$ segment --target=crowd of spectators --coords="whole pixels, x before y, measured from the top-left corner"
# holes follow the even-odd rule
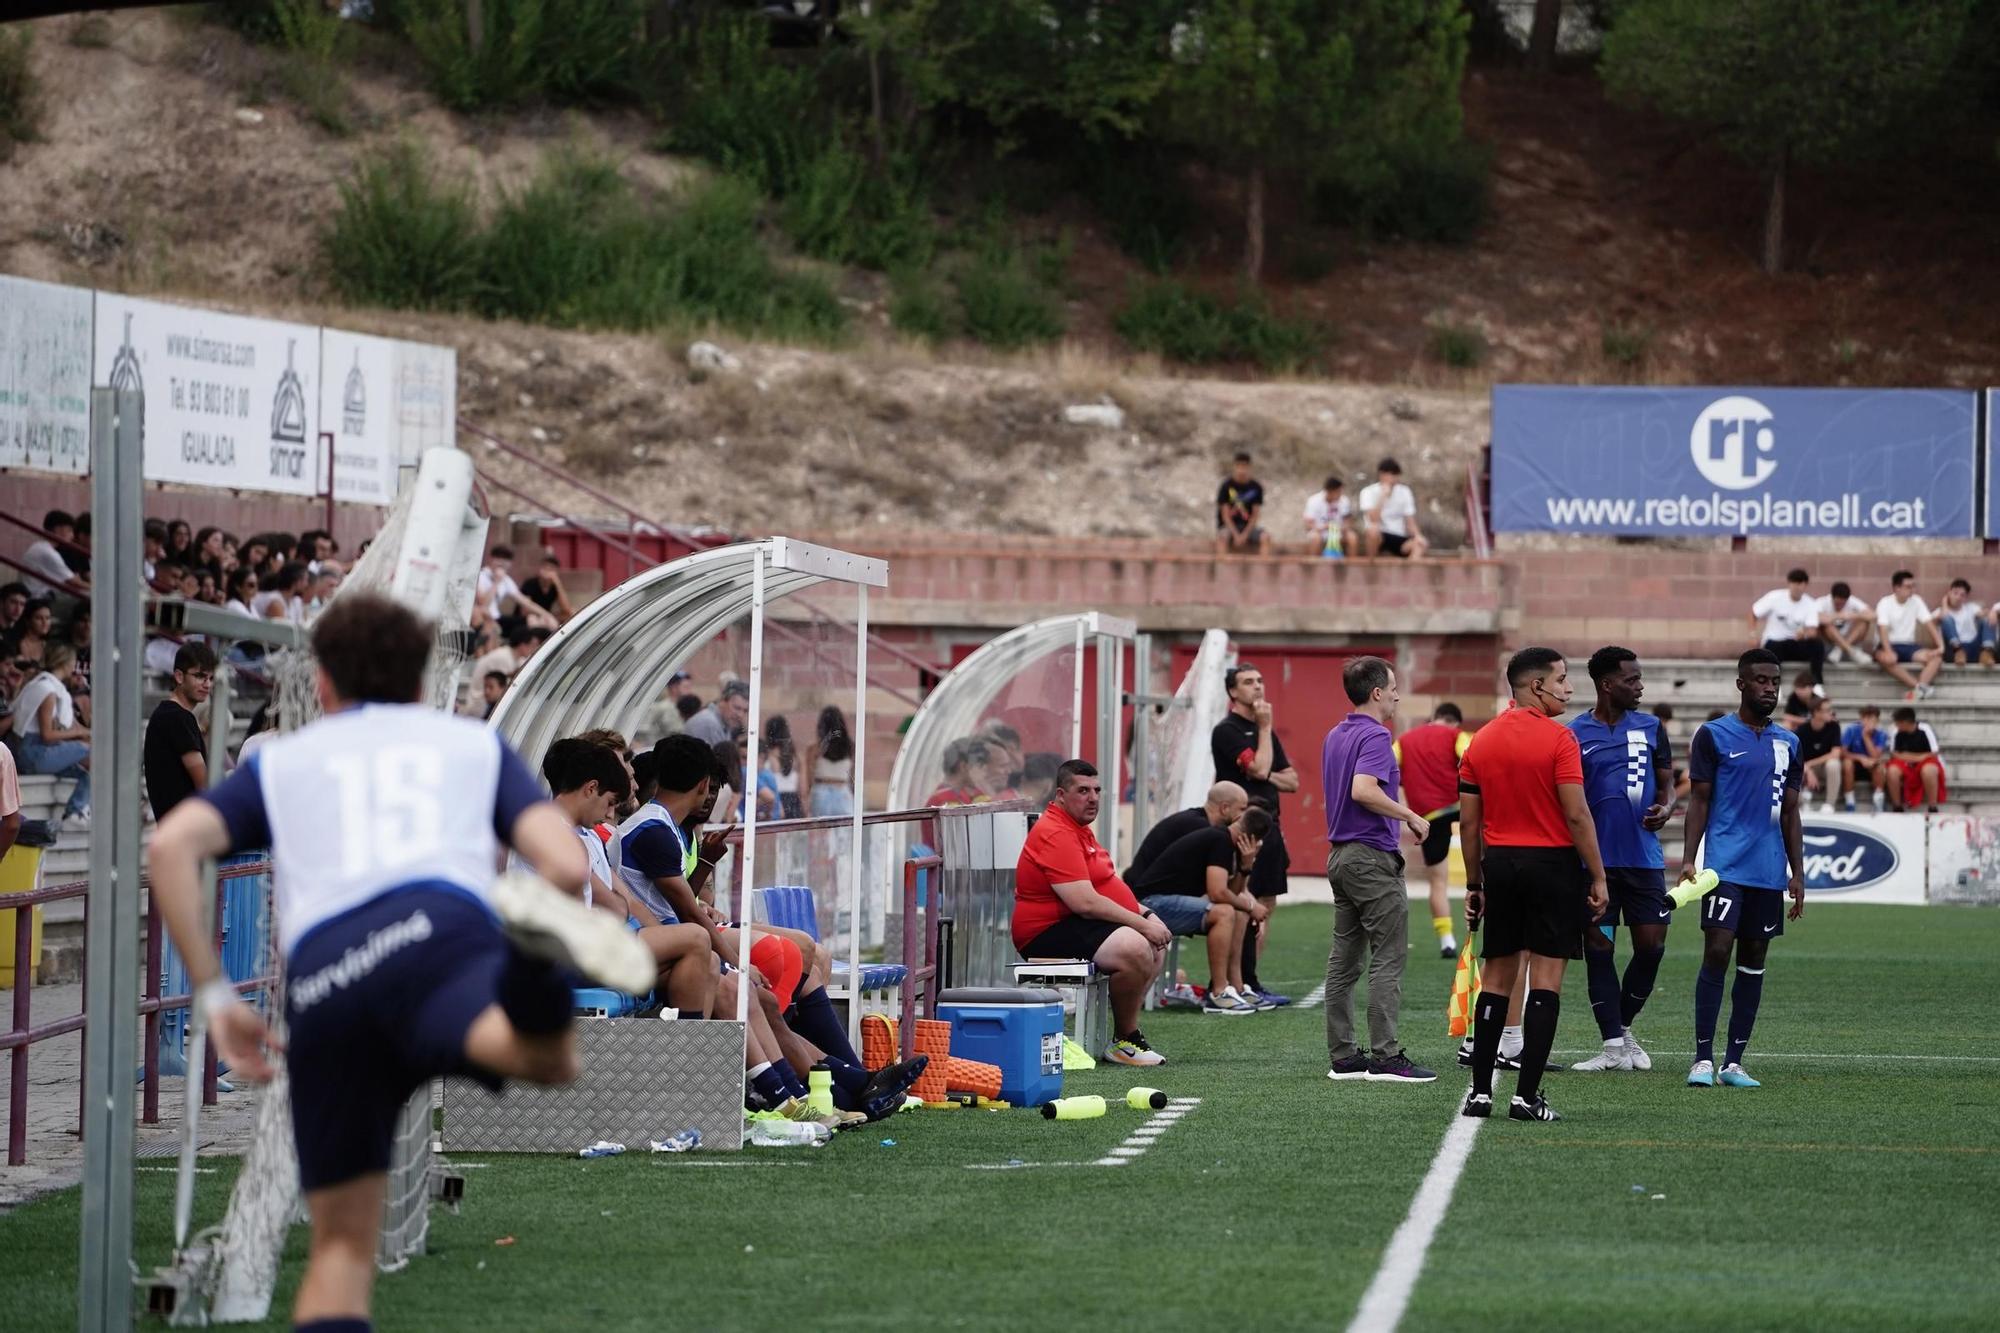
[[[1785,586],[1765,593],[1748,611],[1760,644],[1784,661],[1805,663],[1815,684],[1823,685],[1827,663],[1873,664],[1904,686],[1907,703],[1928,699],[1934,692],[1933,682],[1944,665],[1955,663],[1993,667],[2000,630],[2000,603],[1988,608],[1972,599],[1972,585],[1962,577],[1951,580],[1933,609],[1917,591],[1915,574],[1905,569],[1891,574],[1888,592],[1872,605],[1856,595],[1846,581],[1835,581],[1826,595],[1813,596],[1809,571],[1797,567],[1788,572]]]
[[[1425,555],[1430,545],[1421,532],[1415,493],[1403,479],[1400,462],[1387,456],[1376,464],[1376,481],[1363,488],[1356,502],[1348,499],[1343,478],[1333,474],[1303,504],[1304,553],[1335,560],[1350,556],[1412,558]],[[1264,522],[1266,488],[1254,476],[1252,454],[1238,451],[1217,490],[1215,549],[1218,554],[1271,554],[1274,548],[1274,536]]]

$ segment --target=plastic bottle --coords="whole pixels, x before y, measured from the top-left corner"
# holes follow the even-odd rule
[[[1086,1095],[1066,1098],[1060,1098],[1043,1105],[1042,1112],[1044,1118],[1063,1120],[1085,1119],[1102,1117],[1106,1112],[1106,1102],[1102,1096]]]
[[[825,1116],[833,1114],[835,1108],[832,1096],[832,1080],[831,1071],[816,1069],[809,1071],[809,1087],[808,1104],[814,1115]]]
[[[1132,1110],[1163,1109],[1167,1103],[1166,1093],[1158,1089],[1143,1087],[1134,1087],[1129,1090],[1126,1096],[1126,1103]]]
[[[819,1146],[831,1140],[832,1131],[829,1127],[814,1122],[776,1121],[759,1120],[753,1123],[750,1142],[757,1146]]]

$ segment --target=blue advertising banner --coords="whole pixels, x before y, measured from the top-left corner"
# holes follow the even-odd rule
[[[1995,413],[2000,407],[2000,390],[1988,389],[1986,397],[1986,486],[1983,533],[1986,538],[2000,538],[2000,428],[1996,428]]]
[[[1834,535],[1967,538],[1975,534],[1976,395],[1971,391],[1806,389],[1495,386],[1492,402],[1492,506],[1495,531],[1668,536],[1737,535]]]

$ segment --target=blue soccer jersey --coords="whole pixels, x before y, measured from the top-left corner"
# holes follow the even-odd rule
[[[1723,882],[1782,891],[1788,884],[1790,871],[1780,823],[1784,792],[1801,788],[1803,771],[1799,740],[1793,732],[1774,724],[1755,731],[1734,714],[1702,724],[1690,745],[1689,774],[1691,782],[1712,784],[1702,865],[1717,872]]]
[[[1665,859],[1657,836],[1642,825],[1645,812],[1657,799],[1656,769],[1671,767],[1670,744],[1655,715],[1631,710],[1614,726],[1607,726],[1591,712],[1583,713],[1568,723],[1577,740],[1583,764],[1585,796],[1595,825],[1602,863],[1605,867],[1663,869]]]

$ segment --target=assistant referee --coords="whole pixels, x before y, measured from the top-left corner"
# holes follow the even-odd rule
[[[1560,1120],[1538,1091],[1557,1028],[1562,977],[1567,960],[1581,957],[1585,924],[1602,916],[1608,901],[1606,881],[1583,784],[1581,756],[1574,733],[1552,720],[1564,712],[1573,692],[1564,657],[1554,649],[1532,646],[1513,655],[1506,674],[1514,698],[1510,707],[1475,735],[1460,764],[1461,844],[1466,874],[1468,928],[1486,924],[1481,989],[1474,1008],[1472,1084],[1462,1104],[1462,1115],[1490,1116],[1494,1065],[1524,953],[1529,971],[1519,1078],[1509,1109],[1510,1118],[1529,1121]]]

